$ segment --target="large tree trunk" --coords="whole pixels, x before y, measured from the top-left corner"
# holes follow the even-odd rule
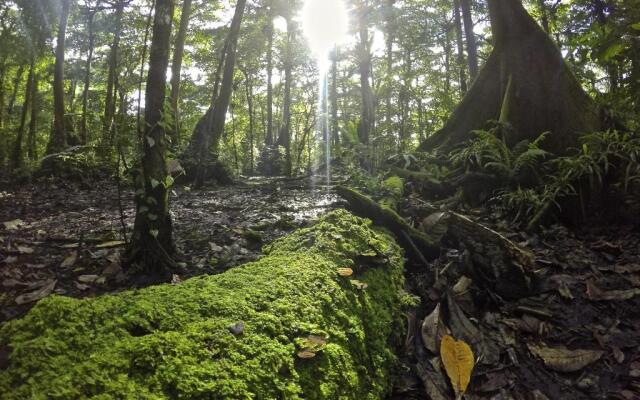
[[[178,146],[181,127],[180,124],[180,112],[179,105],[182,63],[184,51],[185,40],[191,14],[192,0],[184,0],[183,3],[179,29],[176,37],[172,61],[171,98],[171,108],[174,113],[174,125],[172,135],[172,141],[174,146]]]
[[[65,127],[64,80],[65,46],[67,24],[70,11],[71,0],[62,0],[62,8],[60,12],[60,17],[58,31],[55,59],[53,88],[54,116],[54,124],[52,133],[47,148],[47,154],[53,154],[61,151],[65,149],[67,145],[67,137]]]
[[[16,71],[16,74],[13,81],[12,88],[11,96],[10,96],[7,109],[7,113],[10,117],[12,113],[13,115],[15,103],[20,84],[21,84],[24,73],[24,65],[20,65]]]
[[[243,73],[245,77],[245,91],[248,110],[249,122],[249,130],[248,134],[249,138],[249,153],[250,159],[249,174],[253,176],[254,170],[254,164],[255,156],[254,152],[255,138],[255,125],[254,110],[253,95],[254,97],[253,89],[253,85],[252,78],[249,72],[245,69],[243,69]]]
[[[87,10],[87,17],[88,45],[88,51],[85,68],[84,84],[82,98],[82,111],[81,128],[80,139],[81,143],[85,144],[89,141],[88,134],[88,129],[87,125],[88,119],[88,100],[91,77],[91,69],[93,57],[95,37],[94,24],[96,10]]]
[[[374,103],[373,94],[370,81],[371,63],[371,56],[369,34],[367,23],[367,6],[362,4],[359,17],[359,42],[357,46],[358,67],[360,76],[361,106],[361,111],[360,120],[358,126],[358,136],[361,143],[365,144],[369,144],[370,137],[374,126]]]
[[[462,13],[462,17],[464,22],[464,27],[467,51],[467,55],[470,77],[473,82],[478,73],[478,61],[476,40],[474,30],[474,26],[471,9],[471,0],[460,0],[460,5]]]
[[[167,169],[166,154],[167,148],[165,126],[162,122],[165,98],[166,73],[168,69],[170,41],[174,4],[174,0],[157,0],[153,28],[148,78],[147,78],[145,110],[145,131],[143,141],[142,176],[143,182],[138,182],[143,189],[143,193],[136,196],[136,216],[133,235],[128,251],[127,265],[139,264],[142,270],[163,280],[171,276],[175,266],[172,256],[175,251],[173,239],[171,216],[169,212],[168,193],[171,185],[170,174]]]
[[[196,186],[202,186],[208,175],[208,171],[217,174],[214,170],[222,167],[216,163],[216,154],[219,141],[224,131],[225,121],[228,108],[233,90],[233,78],[235,66],[237,42],[246,3],[246,0],[238,0],[233,18],[224,48],[221,69],[223,73],[218,92],[218,81],[214,88],[214,96],[215,100],[212,105],[197,123],[191,138],[190,148],[186,151],[196,164],[195,171]],[[228,179],[223,179],[224,183],[228,183]]]
[[[427,151],[437,148],[447,150],[470,138],[472,130],[483,128],[488,120],[499,120],[509,122],[513,127],[513,134],[506,139],[510,145],[525,139],[532,140],[544,132],[552,132],[542,145],[548,150],[560,154],[577,145],[579,137],[582,133],[599,130],[602,126],[598,107],[584,91],[565,63],[559,50],[547,35],[528,14],[519,0],[488,0],[495,48],[469,91],[444,127],[422,143],[419,150]]]

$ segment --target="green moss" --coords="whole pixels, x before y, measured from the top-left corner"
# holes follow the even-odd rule
[[[382,182],[382,186],[384,193],[384,197],[380,201],[381,204],[393,209],[395,209],[399,200],[403,196],[404,192],[404,180],[396,175],[393,175],[386,179]]]
[[[392,348],[401,332],[400,312],[403,281],[401,252],[389,236],[374,229],[369,222],[339,210],[322,217],[313,227],[300,230],[267,246],[265,258],[219,275],[195,278],[178,285],[163,285],[85,300],[53,296],[39,302],[24,318],[7,323],[0,330],[0,345],[11,348],[9,367],[0,373],[0,392],[2,399],[154,398],[261,399],[379,399],[390,390],[392,378],[390,373],[396,361]],[[302,359],[296,355],[310,334],[325,338],[314,358]],[[336,268],[349,266],[355,270],[354,277],[339,277]],[[349,283],[350,278],[368,283],[367,289],[361,291]],[[244,332],[231,332],[229,327],[244,322]]]

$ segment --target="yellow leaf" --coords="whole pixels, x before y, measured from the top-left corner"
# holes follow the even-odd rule
[[[337,271],[339,275],[343,277],[347,277],[353,275],[353,270],[350,268],[338,268]]]
[[[465,392],[470,382],[471,376],[474,366],[474,355],[469,345],[462,340],[458,341],[446,334],[441,341],[440,350],[440,355],[447,373],[450,379],[457,397]]]
[[[358,289],[361,290],[365,290],[368,286],[368,284],[360,281],[358,280],[350,280],[350,283]]]

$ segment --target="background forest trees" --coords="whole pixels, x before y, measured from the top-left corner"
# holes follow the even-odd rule
[[[133,165],[140,154],[148,63],[154,0],[7,0],[0,3],[0,166],[18,173],[38,169],[44,155],[61,152],[70,146],[84,146],[82,156],[114,171],[116,165]],[[332,155],[346,165],[358,161],[358,154],[367,154],[369,167],[374,168],[390,156],[409,153],[423,140],[441,128],[488,57],[492,47],[486,2],[477,0],[345,0],[352,11],[351,39],[333,52],[328,84],[329,102],[323,109],[331,115]],[[248,2],[239,32],[232,88],[224,128],[218,143],[209,142],[210,149],[233,174],[271,173],[304,174],[322,162],[322,137],[317,133],[319,72],[303,37],[298,16],[303,1],[257,0]],[[525,6],[558,46],[582,85],[599,103],[609,105],[635,128],[640,110],[640,7],[637,0],[525,0]],[[162,120],[171,126],[169,149],[175,158],[189,146],[194,128],[212,102],[236,2],[220,1],[176,0],[171,40],[167,103]]]

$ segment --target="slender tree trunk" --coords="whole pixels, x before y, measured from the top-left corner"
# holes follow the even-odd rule
[[[246,3],[246,0],[238,0],[233,18],[225,45],[224,64],[222,69],[223,73],[220,83],[220,92],[216,97],[214,103],[205,114],[197,123],[193,133],[191,146],[195,152],[197,165],[196,180],[196,186],[201,186],[204,182],[206,177],[205,173],[209,163],[210,151],[217,152],[220,138],[224,132],[225,122],[227,112],[233,91],[233,78],[235,67],[237,42]],[[216,91],[214,87],[214,96]]]
[[[3,168],[5,165],[7,146],[7,136],[4,127],[5,96],[6,65],[4,62],[0,66],[0,168]]]
[[[250,150],[250,175],[253,175],[254,171],[254,161],[255,157],[254,152],[255,121],[254,114],[253,89],[251,77],[249,73],[245,70],[243,72],[245,76],[245,81],[246,97],[248,109],[249,119],[249,133],[248,131]]]
[[[462,30],[462,26],[459,0],[453,0],[454,10],[454,21],[456,33],[457,57],[457,67],[459,71],[459,82],[460,90],[462,94],[466,93],[467,89],[466,77],[464,59],[464,50]]]
[[[27,84],[25,88],[24,101],[22,106],[20,122],[15,141],[11,158],[11,163],[12,169],[17,169],[22,168],[24,156],[23,151],[24,133],[25,133],[27,117],[30,109],[31,96],[33,91],[35,64],[35,60],[32,55],[27,81]]]
[[[156,5],[150,54],[149,70],[146,87],[145,118],[145,130],[143,144],[142,174],[144,194],[136,196],[136,216],[132,241],[128,250],[127,265],[140,264],[143,270],[164,280],[169,278],[176,267],[172,257],[175,252],[172,228],[171,216],[169,212],[169,190],[170,184],[166,158],[166,134],[162,120],[165,97],[166,74],[169,61],[170,40],[174,6],[174,0],[156,0]]]
[[[91,77],[91,69],[93,58],[95,38],[94,23],[96,11],[94,10],[89,10],[87,16],[88,46],[87,58],[85,68],[84,85],[82,99],[82,109],[81,132],[80,141],[84,144],[88,143],[89,139],[88,126],[87,128],[88,118],[88,101]]]
[[[467,60],[468,62],[471,81],[474,80],[478,73],[478,62],[476,38],[475,39],[474,26],[471,8],[471,0],[460,0],[460,4],[464,25],[467,53]]]
[[[174,146],[178,146],[181,128],[180,121],[180,110],[179,105],[180,95],[181,73],[185,41],[190,18],[191,14],[192,0],[183,0],[182,10],[179,29],[176,37],[171,72],[172,70],[171,89],[171,108],[174,112],[174,125],[172,135],[172,141]]]
[[[12,90],[7,109],[7,113],[10,118],[14,111],[15,103],[20,84],[21,84],[24,73],[24,65],[20,65],[17,70],[15,77],[13,81]]]
[[[283,121],[278,140],[278,144],[285,148],[285,167],[284,174],[291,177],[292,171],[291,146],[291,103],[292,99],[291,94],[292,83],[293,51],[292,47],[293,35],[293,30],[291,18],[287,18],[287,40],[284,58],[285,79],[283,105],[283,112],[282,121]]]
[[[267,132],[265,141],[267,146],[273,145],[274,138],[273,137],[273,87],[272,83],[273,67],[273,46],[274,36],[273,15],[268,15],[267,33],[268,37],[267,50]]]
[[[607,23],[607,16],[606,14],[607,8],[610,13],[612,6],[608,6],[605,0],[593,0],[593,11],[600,27],[604,28]],[[609,88],[612,93],[617,91],[619,86],[618,68],[615,62],[610,61],[606,61],[605,64],[609,80]]]
[[[62,0],[62,6],[58,30],[55,62],[54,71],[53,92],[54,112],[54,127],[47,148],[47,154],[53,154],[64,150],[67,145],[67,140],[65,127],[64,80],[65,46],[67,25],[70,9],[70,0]]]
[[[339,55],[338,52],[338,48],[336,45],[334,52],[332,67],[332,84],[331,95],[332,137],[334,138],[333,143],[336,147],[340,142],[339,132],[338,115],[338,59]]]
[[[386,62],[386,77],[388,88],[387,86],[386,101],[386,110],[385,110],[387,129],[391,131],[392,123],[392,113],[391,106],[392,102],[393,72],[393,56],[394,30],[394,22],[395,24],[393,13],[394,12],[393,5],[396,0],[385,0],[386,18]]]
[[[370,136],[373,130],[374,118],[374,111],[373,94],[370,82],[371,56],[369,42],[369,34],[367,26],[365,12],[362,12],[359,22],[359,33],[358,56],[358,66],[360,75],[361,107],[361,112],[358,130],[359,141],[364,144],[369,144]]]
[[[151,28],[153,12],[155,8],[157,0],[154,0],[149,10],[147,17],[144,39],[143,40],[143,46],[142,50],[140,63],[139,82],[138,88],[137,111],[136,123],[138,135],[141,145],[142,143],[143,130],[141,114],[142,90],[144,78],[144,67],[146,63],[147,54],[148,48],[148,43],[149,33]]]
[[[547,6],[546,8],[545,0],[538,0],[538,6],[541,16],[541,24],[543,28],[544,31],[548,34],[550,34],[549,20]]]
[[[121,0],[116,3],[114,35],[108,62],[108,76],[107,87],[103,120],[103,127],[101,149],[100,153],[106,158],[110,158],[113,146],[113,127],[116,109],[118,80],[118,69],[119,61],[118,56],[122,25],[122,21],[125,3]]]
[[[37,150],[37,129],[38,127],[37,122],[40,109],[39,93],[38,89],[39,81],[37,72],[34,72],[32,85],[31,104],[31,112],[27,145],[29,160],[34,161],[38,159]]]

